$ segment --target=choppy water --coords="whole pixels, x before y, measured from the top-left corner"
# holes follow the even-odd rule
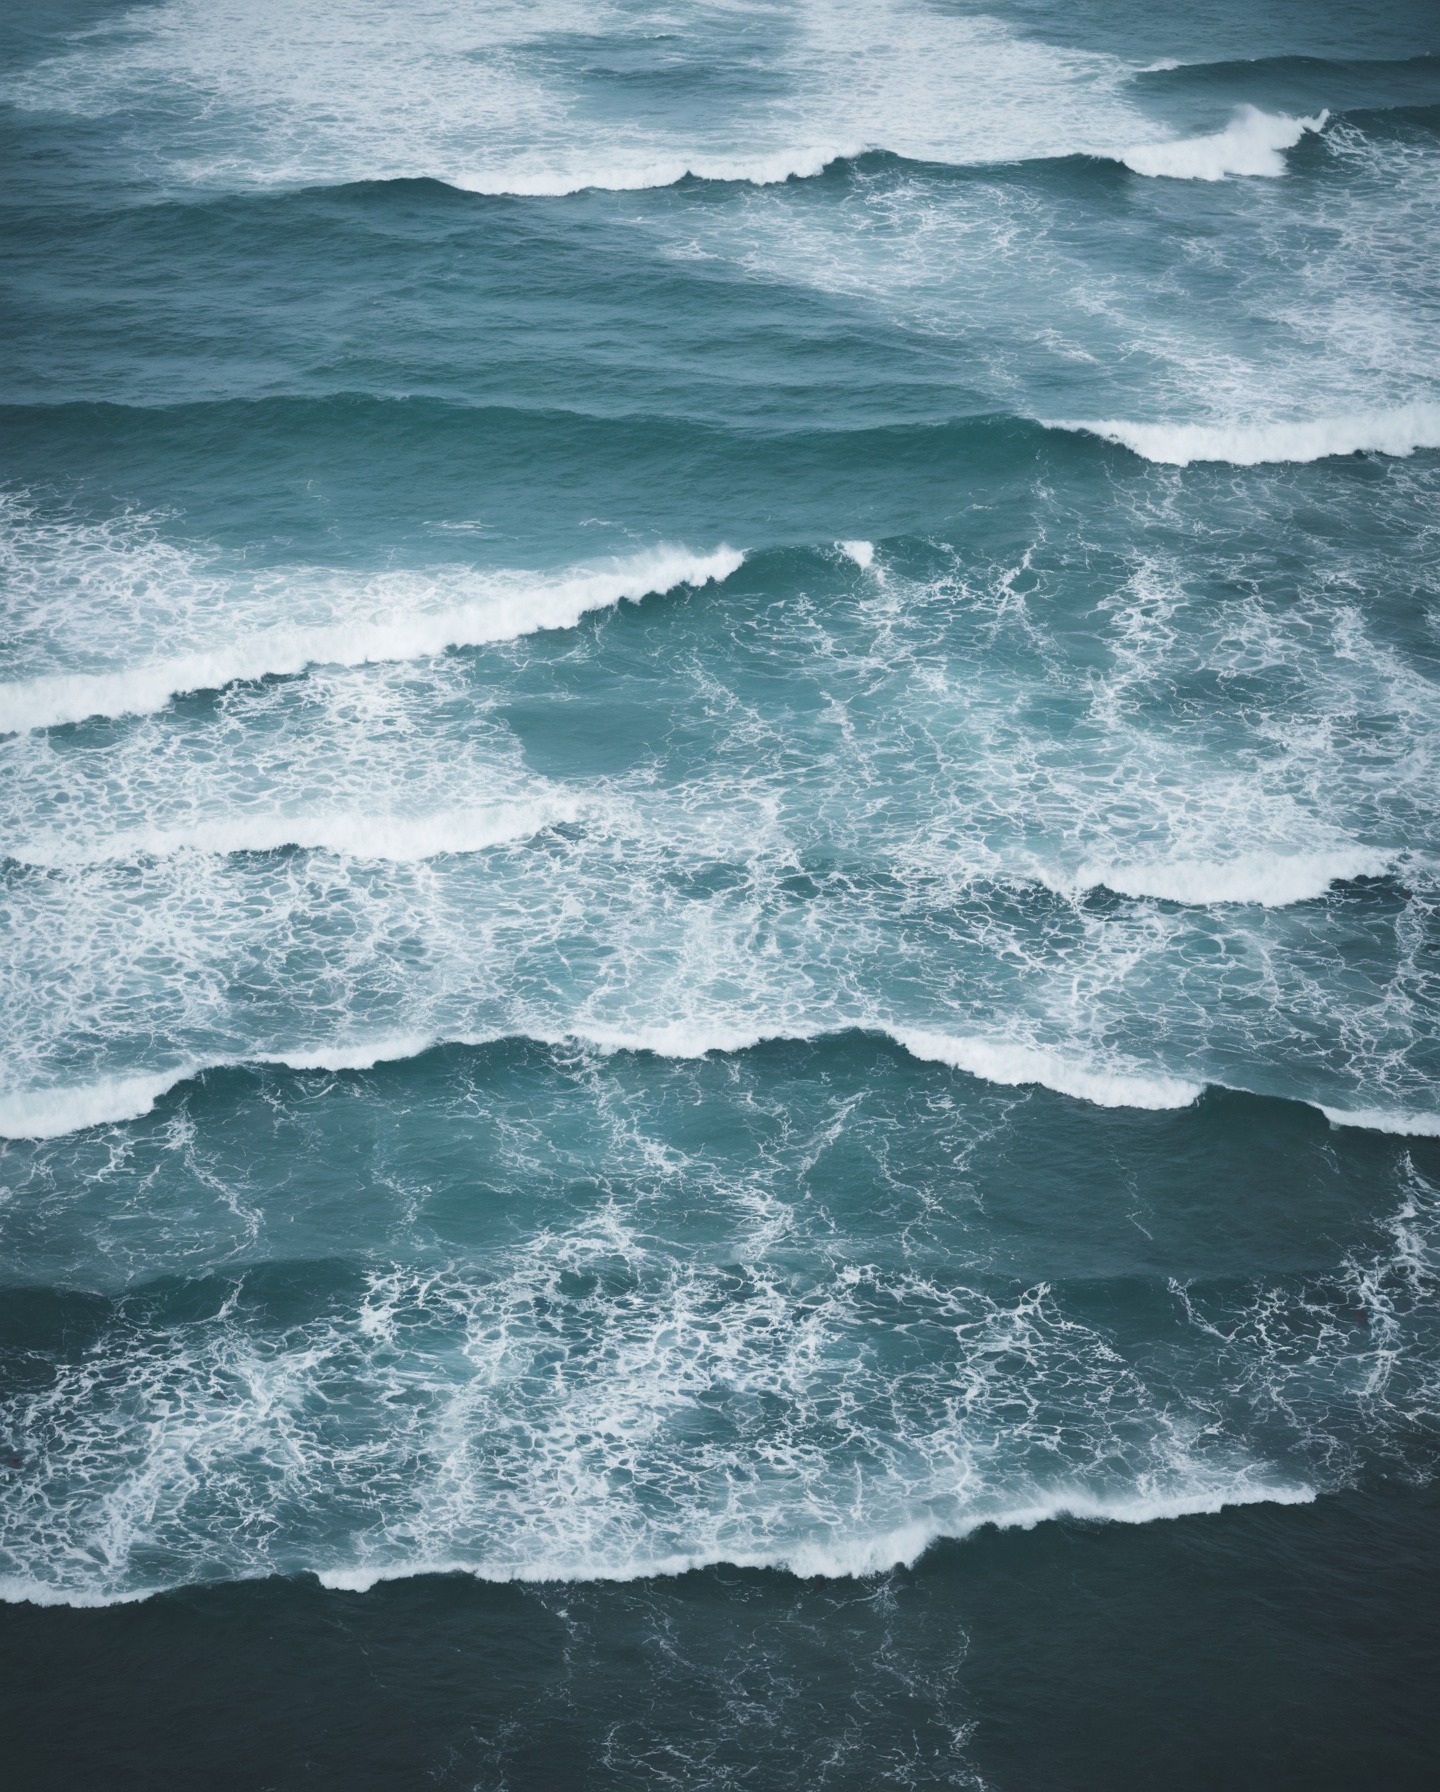
[[[797,1740],[723,1748],[637,1669],[625,1749],[579,1751],[594,1784],[1038,1784],[1036,1764],[995,1764],[966,1688],[1023,1635],[923,1666],[978,1528],[1292,1506],[1431,1481],[1440,1391],[1440,20],[1430,4],[1151,8],[853,0],[697,5],[74,0],[13,8],[0,28],[4,363],[0,399],[0,939],[1,1589],[10,1601],[99,1606],[194,1586],[309,1575],[335,1590],[459,1569],[486,1582],[560,1583],[653,1646],[685,1569],[712,1570],[703,1599],[770,1613],[748,1699]],[[909,1754],[875,1714],[826,1767],[833,1710],[783,1715],[806,1670],[793,1575],[837,1577],[857,1602],[920,1587],[921,1631],[856,1639],[847,1673],[880,1652],[926,1707]],[[425,1783],[567,1784],[522,1673],[501,1704],[520,1755],[406,1760]],[[1104,1547],[1145,1581],[1146,1531]]]

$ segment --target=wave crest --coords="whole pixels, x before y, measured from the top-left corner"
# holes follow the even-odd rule
[[[316,664],[347,666],[431,657],[454,648],[481,646],[547,630],[572,628],[587,614],[679,588],[724,581],[742,565],[744,554],[723,546],[706,555],[666,546],[602,568],[581,568],[553,577],[513,574],[474,575],[475,598],[443,609],[413,611],[400,618],[327,622],[300,628],[274,626],[225,644],[111,672],[46,675],[0,687],[0,732],[15,732],[76,722],[94,716],[114,717],[158,711],[180,694],[273,676],[295,675]]]
[[[1104,1498],[1079,1488],[1011,1507],[1000,1505],[951,1526],[923,1520],[879,1534],[826,1541],[803,1541],[766,1551],[708,1550],[614,1562],[582,1558],[493,1566],[456,1561],[402,1563],[319,1569],[317,1578],[328,1590],[364,1593],[383,1583],[427,1574],[464,1573],[488,1582],[618,1582],[674,1576],[721,1566],[788,1573],[802,1579],[858,1579],[914,1566],[929,1549],[944,1541],[964,1541],[984,1529],[1029,1531],[1044,1523],[1069,1520],[1097,1523],[1143,1524],[1197,1515],[1212,1515],[1231,1507],[1265,1503],[1285,1505],[1310,1504],[1316,1497],[1314,1489],[1303,1484],[1266,1482],[1241,1478],[1229,1483],[1198,1486],[1173,1493]],[[11,1597],[0,1582],[0,1598]]]
[[[9,846],[4,854],[18,863],[49,869],[167,857],[186,852],[219,855],[275,852],[293,848],[376,862],[414,863],[449,854],[467,854],[530,838],[558,824],[576,821],[584,811],[582,803],[557,797],[438,812],[420,816],[332,813],[239,815],[177,827],[152,827],[111,834],[97,840],[74,842],[50,834]]]
[[[1044,427],[1094,435],[1156,463],[1185,467],[1197,462],[1218,462],[1242,467],[1282,462],[1307,463],[1334,456],[1371,452],[1406,458],[1418,449],[1440,448],[1440,402],[1418,401],[1398,407],[1335,417],[1254,424],[1172,424],[1107,420],[1047,421]]]
[[[1232,176],[1277,177],[1286,172],[1283,152],[1296,146],[1306,133],[1319,133],[1329,119],[1326,111],[1307,119],[1263,112],[1252,105],[1241,106],[1225,130],[1192,138],[1137,145],[1122,152],[1117,159],[1141,176],[1216,181]]]
[[[1382,876],[1392,867],[1388,856],[1359,847],[1323,852],[1287,853],[1251,852],[1229,860],[1177,859],[1122,865],[1087,864],[1075,875],[1074,889],[1105,888],[1121,895],[1199,906],[1238,904],[1277,907],[1318,899],[1336,883],[1364,876]]]

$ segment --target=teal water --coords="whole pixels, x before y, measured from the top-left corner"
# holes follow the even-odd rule
[[[1440,24],[1432,7],[1213,3],[1173,18],[1131,5],[830,0],[686,7],[74,2],[13,8],[0,26],[0,591],[0,1595],[0,1646],[21,1783],[542,1786],[1422,1784],[1433,1745],[1436,1424],[1440,1411],[1440,307]]]

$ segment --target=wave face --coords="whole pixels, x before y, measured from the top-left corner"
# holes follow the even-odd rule
[[[470,1754],[396,1741],[394,1782],[577,1785],[1126,1785],[1039,1755],[994,1772],[974,1675],[1026,1689],[1035,1633],[1006,1607],[1002,1647],[959,1636],[988,1563],[1015,1563],[1064,1587],[1086,1550],[1137,1600],[1171,1548],[1231,1612],[1343,1511],[1361,1527],[1440,1467],[1440,686],[1439,63],[1404,5],[1360,25],[1337,7],[1161,9],[799,0],[689,6],[173,0],[132,8],[23,5],[0,21],[6,351],[0,376],[0,1439],[0,1684],[63,1639],[156,1637],[200,1611],[386,1613],[407,1660],[459,1610],[494,1614],[512,1678],[464,1717]],[[637,1617],[646,1668],[571,1774],[534,1714],[570,1709],[539,1667],[571,1601]],[[772,1639],[764,1664],[687,1678],[661,1632],[681,1608]],[[864,1607],[900,1692],[847,1704],[813,1664]],[[1390,1638],[1378,1685],[1416,1671],[1372,1605],[1353,1633]],[[1067,1660],[1113,1660],[1093,1610],[1067,1633]],[[26,1614],[28,1603],[111,1607],[186,1587],[142,1613]],[[209,1784],[212,1770],[155,1760],[157,1783]],[[1130,1736],[1130,1689],[1088,1731]],[[905,1614],[931,1598],[948,1655]],[[246,1783],[294,1778],[280,1745]],[[114,1764],[85,1757],[74,1783],[112,1784]],[[392,1754],[333,1781],[380,1785]]]
[[[1178,1124],[1196,1177],[1224,1176],[1238,1212],[1282,1160],[1305,1165],[1316,1213],[1335,1216],[1360,1194],[1379,1203],[1367,1238],[1317,1276],[1237,1274],[1231,1214],[1147,1210],[1150,1241],[1130,1224],[1107,1162],[1072,1183],[1062,1236],[1021,1248],[1001,1242],[1047,1178],[1044,1131],[1079,1142],[1101,1123],[977,1084],[936,1105],[949,1077],[875,1041],[768,1046],[741,1064],[610,1057],[512,1042],[364,1072],[345,1098],[329,1070],[223,1072],[128,1131],[134,1202],[85,1177],[114,1156],[103,1135],[31,1147],[23,1161],[36,1189],[58,1174],[77,1194],[16,1267],[55,1284],[3,1296],[44,1349],[49,1371],[12,1403],[12,1445],[27,1467],[2,1531],[9,1596],[78,1603],[127,1599],[178,1581],[310,1571],[340,1589],[436,1569],[496,1580],[625,1579],[726,1562],[832,1576],[876,1573],[984,1524],[1028,1526],[1063,1513],[1136,1522],[1257,1500],[1303,1501],[1369,1454],[1413,1452],[1406,1408],[1434,1371],[1436,1191],[1393,1149],[1259,1103],[1152,1118],[1107,1142],[1132,1167]],[[274,1125],[305,1172],[306,1196],[281,1215],[254,1182],[253,1138]],[[357,1238],[423,1229],[430,1245],[406,1262],[323,1255],[334,1202]],[[1047,1273],[1081,1237],[1114,1251],[1106,1284]],[[568,1166],[592,1137],[605,1136],[610,1190],[576,1187]],[[177,1145],[206,1179],[156,1200]],[[1182,1247],[1192,1271],[1183,1285],[1154,1274],[1152,1253]],[[1251,1252],[1278,1246],[1294,1216],[1281,1208],[1251,1237]],[[971,1198],[1005,1164],[1011,1186],[998,1212]],[[133,1276],[159,1240],[181,1276]],[[932,1175],[942,1162],[967,1166],[937,1206]],[[465,1191],[444,1174],[462,1135],[468,1162]],[[1204,1425],[1176,1424],[1176,1401],[1206,1404]],[[709,1117],[691,1141],[676,1121],[685,1112]],[[202,1265],[239,1247],[230,1269]]]

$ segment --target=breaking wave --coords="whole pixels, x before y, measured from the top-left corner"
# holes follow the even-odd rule
[[[1359,847],[1320,852],[1298,853],[1251,852],[1227,861],[1179,858],[1121,865],[1084,864],[1071,884],[1045,881],[1058,890],[1104,888],[1117,894],[1197,906],[1243,904],[1278,908],[1323,897],[1334,884],[1359,877],[1384,875],[1393,865],[1389,856]]]
[[[48,834],[6,846],[5,855],[15,862],[50,869],[171,856],[186,852],[217,855],[276,852],[288,849],[315,850],[358,860],[411,863],[451,854],[467,854],[531,837],[557,825],[577,821],[585,807],[579,801],[558,797],[451,810],[416,816],[333,813],[237,816],[166,828],[152,827],[111,834],[87,843]]]
[[[413,611],[399,619],[365,619],[298,628],[275,626],[207,650],[194,651],[111,672],[53,674],[0,687],[0,731],[15,732],[76,722],[92,716],[114,717],[158,711],[180,694],[275,676],[295,675],[316,664],[347,666],[430,657],[452,649],[516,639],[530,633],[573,627],[587,614],[650,595],[725,580],[741,565],[745,555],[724,546],[706,555],[665,547],[607,567],[577,570],[553,577],[516,574],[476,574],[468,581],[475,592],[470,601],[442,609]]]
[[[679,1060],[743,1053],[769,1043],[811,1043],[863,1032],[886,1038],[919,1062],[937,1063],[995,1086],[1036,1087],[1101,1108],[1152,1111],[1181,1110],[1194,1104],[1209,1086],[1230,1086],[1126,1066],[1106,1066],[1060,1050],[1021,1042],[958,1035],[868,1020],[859,1023],[802,1030],[688,1022],[626,1030],[589,1027],[442,1034],[406,1033],[312,1047],[215,1055],[154,1071],[98,1079],[93,1082],[16,1091],[0,1095],[0,1138],[40,1140],[144,1118],[168,1092],[209,1072],[263,1067],[295,1071],[356,1072],[410,1059],[443,1047],[479,1048],[519,1037],[553,1050],[582,1049],[605,1055],[635,1053]],[[1406,1136],[1440,1136],[1440,1115],[1377,1109],[1342,1110],[1300,1097],[1333,1124]]]
[[[1285,172],[1284,152],[1296,146],[1305,134],[1321,132],[1329,116],[1324,112],[1310,119],[1268,114],[1252,106],[1243,106],[1224,130],[1191,138],[1136,145],[1124,151],[1118,158],[1126,167],[1143,176],[1193,180],[1218,181],[1229,176],[1278,177]]]
[[[1394,408],[1334,417],[1255,424],[1166,424],[1117,420],[1048,422],[1046,427],[1089,434],[1125,447],[1149,461],[1183,467],[1198,462],[1219,462],[1242,467],[1281,462],[1307,463],[1334,456],[1368,452],[1405,458],[1419,449],[1440,448],[1440,402],[1418,401]]]

